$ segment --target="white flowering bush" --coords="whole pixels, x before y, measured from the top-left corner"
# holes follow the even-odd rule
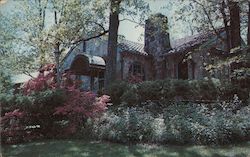
[[[103,116],[94,122],[93,132],[98,139],[108,140],[125,143],[136,142],[163,143],[184,144],[190,143],[193,144],[212,144],[214,145],[231,143],[250,140],[250,106],[245,105],[235,96],[234,100],[230,102],[217,103],[211,104],[175,103],[163,105],[162,112],[156,115],[153,110],[158,108],[156,107],[151,107],[156,103],[148,102],[148,105],[141,106],[127,107],[126,105],[121,107],[115,111],[110,110]]]
[[[153,133],[153,131],[152,124],[157,125],[154,121],[154,119],[149,112],[145,112],[141,111],[136,108],[132,108],[126,107],[128,108],[121,108],[124,110],[120,112],[122,113],[116,114],[112,112],[108,112],[102,117],[95,122],[93,129],[96,136],[100,139],[108,140],[125,143],[132,142],[146,142],[151,141]]]
[[[170,106],[165,110],[164,114],[164,118],[166,126],[166,130],[164,138],[166,143],[178,143],[211,144],[222,144],[236,142],[245,140],[249,140],[250,128],[250,107],[248,106],[242,108],[242,104],[241,103],[236,96],[232,102],[219,104],[214,104],[207,108],[208,105],[202,104],[175,104]]]

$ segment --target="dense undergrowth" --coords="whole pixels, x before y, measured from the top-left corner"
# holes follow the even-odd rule
[[[98,96],[91,92],[82,91],[78,89],[79,82],[75,82],[70,79],[70,74],[65,74],[61,85],[56,88],[53,66],[42,70],[48,72],[39,75],[38,77],[27,82],[19,94],[14,94],[11,92],[1,91],[0,95],[1,115],[1,143],[13,143],[51,138],[90,138],[125,143],[151,143],[174,144],[225,144],[246,141],[250,141],[250,120],[249,87],[243,87],[236,85],[224,84],[211,80],[190,81],[176,80],[149,81],[137,83],[115,82],[109,89],[108,95],[110,95],[113,105],[107,110],[109,96]]]
[[[250,140],[250,106],[243,105],[235,96],[234,101],[226,103],[216,103],[208,105],[204,104],[184,103],[173,103],[166,105],[160,105],[153,102],[146,102],[143,107],[139,106],[129,107],[125,105],[119,107],[112,111],[111,110],[93,124],[92,132],[100,139],[113,141],[115,142],[130,143],[141,142],[152,143],[175,144],[225,144],[245,141]],[[159,110],[156,112],[151,112],[155,110]],[[163,108],[162,106],[168,106]]]
[[[228,101],[232,99],[236,93],[239,99],[245,102],[249,97],[250,88],[249,84],[246,86],[241,86],[237,84],[233,84],[224,82],[221,83],[220,81],[212,79],[208,80],[172,80],[166,79],[168,80],[146,81],[134,84],[128,83],[124,81],[118,81],[114,83],[109,87],[108,91],[108,95],[110,95],[113,103],[116,105],[123,103],[130,105],[143,103],[149,100],[152,101],[158,101],[162,102],[171,101],[191,101],[189,102],[200,101],[210,102],[219,101]]]

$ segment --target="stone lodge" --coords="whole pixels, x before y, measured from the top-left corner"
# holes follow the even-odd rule
[[[226,68],[213,74],[209,74],[205,68],[206,63],[213,63],[217,59],[223,58],[223,54],[225,51],[225,45],[212,31],[210,32],[202,33],[173,41],[170,40],[170,35],[167,30],[167,17],[161,14],[152,15],[146,22],[145,27],[145,45],[123,39],[118,41],[117,68],[117,80],[126,80],[133,76],[139,77],[143,80],[148,80],[163,79],[167,78],[172,79],[202,79],[209,76],[220,79],[225,78],[229,78],[230,69]],[[77,76],[75,77],[84,81],[82,89],[96,91],[104,87],[105,61],[107,57],[107,49],[108,43],[107,36],[102,36],[104,37],[97,38],[75,46],[69,50],[61,63],[61,72],[70,70]],[[225,31],[222,29],[219,30],[221,36],[225,36]],[[242,41],[238,41],[239,45]]]

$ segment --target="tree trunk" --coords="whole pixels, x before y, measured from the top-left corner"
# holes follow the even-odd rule
[[[249,8],[248,13],[248,28],[247,41],[249,47],[250,45],[250,2],[248,2],[248,10]]]
[[[60,52],[59,48],[60,44],[58,43],[56,43],[54,47],[54,51],[56,64],[56,71],[57,69],[56,74],[56,85],[58,89],[60,86],[61,81],[60,68]]]
[[[42,8],[41,0],[38,0],[38,4],[39,14],[40,23],[39,28],[40,32],[42,32],[45,26],[45,21],[46,7],[48,6],[44,6],[44,8]],[[40,57],[40,65],[41,67],[44,66],[45,62],[46,64],[45,57],[46,53],[43,49],[42,47],[38,48],[40,49],[39,53]],[[41,43],[44,41],[40,40]]]
[[[115,80],[116,76],[116,70],[117,52],[117,46],[119,21],[119,9],[121,1],[122,0],[111,0],[110,12],[109,27],[108,47],[108,54],[106,67],[106,71],[105,86],[106,87],[112,82]]]
[[[223,17],[224,28],[226,33],[226,39],[224,40],[226,47],[226,52],[229,53],[231,47],[230,40],[230,32],[229,28],[230,29],[228,25],[228,21],[225,11],[226,7],[225,2],[224,0],[222,1],[221,12],[221,13]]]
[[[229,2],[230,18],[230,30],[231,44],[231,48],[235,48],[236,47],[241,46],[241,42],[240,29],[240,8],[238,4],[238,2],[229,1],[231,2]]]

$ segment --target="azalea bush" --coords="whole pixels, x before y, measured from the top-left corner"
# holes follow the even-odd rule
[[[102,113],[106,111],[107,107],[107,103],[109,102],[109,96],[104,95],[100,97],[96,97],[95,93],[89,92],[82,92],[78,89],[70,89],[72,90],[67,90],[66,92],[68,96],[68,100],[61,106],[55,108],[55,113],[54,111],[53,115],[59,115],[64,116],[68,122],[68,124],[65,129],[67,135],[68,134],[72,134],[74,133],[83,126],[83,122],[87,120],[89,118],[95,118],[99,117]]]
[[[1,123],[1,140],[8,143],[13,143],[19,141],[23,138],[24,134],[23,133],[25,127],[23,124],[23,118],[25,113],[20,111],[19,109],[16,109],[10,112],[6,112],[0,119]]]
[[[81,82],[75,81],[70,78],[71,74],[70,72],[63,75],[62,81],[59,87],[56,86],[55,77],[55,65],[48,65],[40,69],[40,73],[37,77],[32,79],[25,83],[21,94],[0,94],[0,104],[3,109],[1,115],[2,119],[10,119],[7,121],[1,121],[1,125],[4,125],[6,129],[12,128],[12,121],[15,120],[15,117],[4,118],[7,113],[18,112],[24,113],[21,121],[16,121],[23,127],[19,127],[22,131],[15,129],[17,133],[22,133],[24,138],[28,132],[38,137],[63,137],[74,134],[82,128],[86,119],[90,118],[94,119],[101,115],[107,108],[109,96],[104,95],[98,98],[94,93],[81,91],[77,88]],[[6,138],[2,139],[7,142],[5,139],[9,139],[8,134],[3,134]]]

